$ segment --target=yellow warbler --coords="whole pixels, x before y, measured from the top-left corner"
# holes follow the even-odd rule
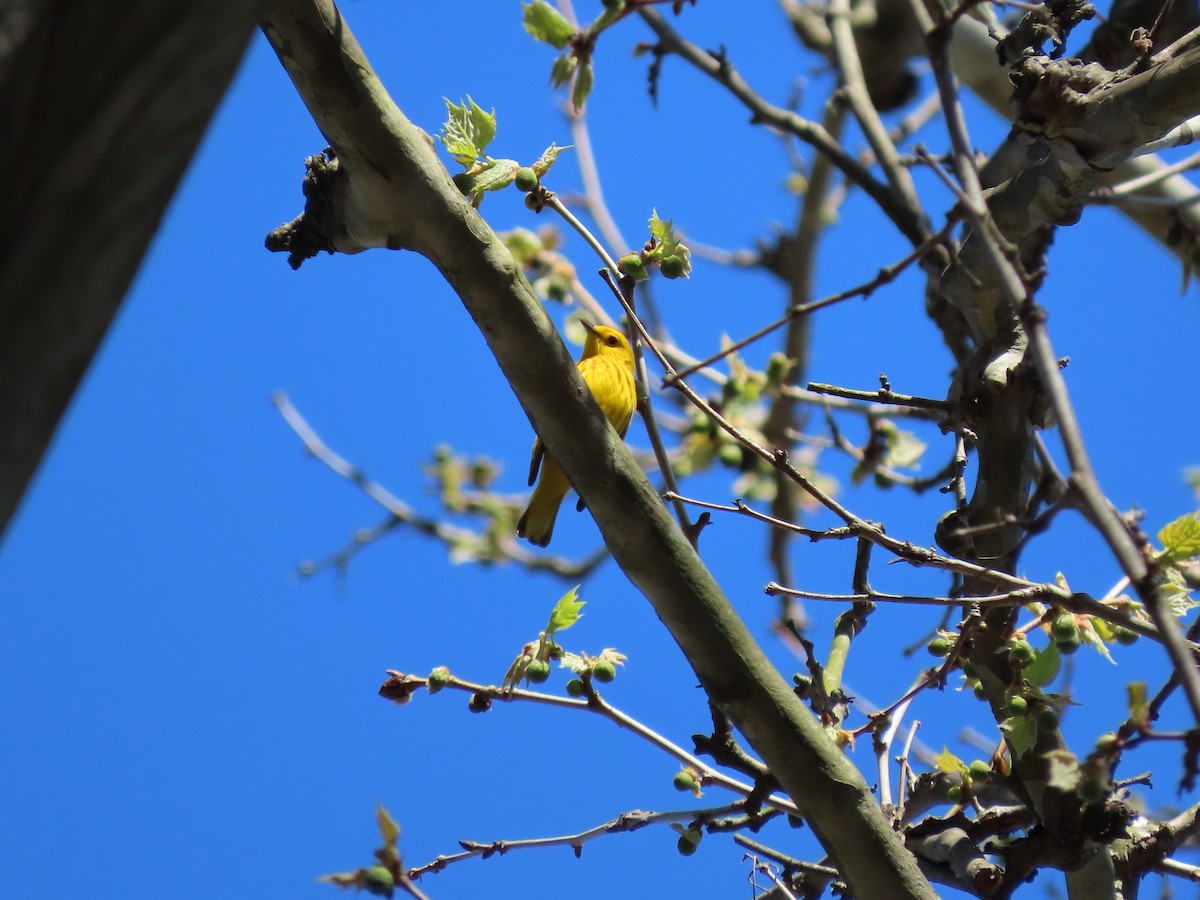
[[[583,352],[577,366],[584,381],[591,390],[605,416],[622,438],[626,434],[636,403],[633,351],[623,332],[615,328],[580,320],[587,331]],[[570,485],[568,480],[552,457],[548,456],[539,437],[534,443],[528,483],[532,486],[541,466],[541,475],[527,508],[517,524],[516,533],[538,546],[547,546],[551,538],[557,514]]]

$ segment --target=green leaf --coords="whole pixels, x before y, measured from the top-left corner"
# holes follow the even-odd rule
[[[658,242],[664,243],[672,239],[672,220],[661,220],[658,216],[655,208],[649,221],[649,225],[652,236],[654,236]]]
[[[1055,644],[1051,643],[1042,650],[1035,650],[1034,662],[1023,670],[1022,673],[1028,682],[1035,687],[1044,687],[1051,683],[1058,675],[1061,665],[1061,657]]]
[[[581,610],[585,602],[578,599],[579,584],[560,598],[553,610],[546,631],[547,635],[552,635],[557,632],[568,629],[576,623],[581,616]]]
[[[911,432],[900,429],[890,422],[886,422],[888,427],[884,429],[887,445],[886,464],[892,468],[916,468],[919,464],[921,458],[928,446]],[[879,426],[882,427],[885,423],[880,421]]]
[[[1133,682],[1127,685],[1129,716],[1134,725],[1142,728],[1149,723],[1149,702],[1147,692],[1147,686],[1145,682]]]
[[[487,113],[474,102],[469,95],[462,105],[454,105],[448,98],[444,98],[448,109],[448,117],[442,128],[440,139],[454,158],[463,165],[470,166],[480,157],[497,132],[495,112]]]
[[[388,811],[382,804],[377,804],[376,814],[377,825],[386,847],[394,848],[397,843],[400,831],[399,827]]]
[[[554,164],[559,154],[563,151],[571,148],[571,144],[561,148],[553,142],[543,153],[539,159],[533,163],[532,167],[535,173],[541,178],[549,171]]]
[[[944,745],[943,751],[932,758],[936,768],[940,771],[947,774],[959,774],[965,781],[969,776],[969,768],[962,760],[949,751],[947,746]]]
[[[1112,657],[1105,640],[1105,635],[1100,634],[1097,624],[1104,628],[1108,625],[1101,620],[1093,617],[1087,617],[1079,627],[1079,633],[1082,641],[1090,646],[1102,655],[1111,663],[1115,665],[1115,661]]]
[[[1200,555],[1200,520],[1195,513],[1190,513],[1175,520],[1167,525],[1159,532],[1158,537],[1168,557],[1174,560],[1184,560]]]
[[[999,724],[999,729],[1005,734],[1010,747],[1015,757],[1019,758],[1033,748],[1036,743],[1037,735],[1037,725],[1034,717],[1025,715],[1007,718]]]
[[[614,648],[604,648],[601,652],[597,659],[608,661],[614,665],[623,665],[628,657]]]
[[[520,167],[519,163],[514,160],[502,159],[500,160],[490,160],[477,171],[472,173],[472,188],[471,193],[490,192],[503,189],[512,184],[516,173]]]
[[[1080,768],[1076,757],[1067,750],[1058,750],[1047,753],[1047,782],[1049,786],[1066,793],[1073,793],[1079,785],[1081,780]]]
[[[661,220],[658,216],[655,208],[649,221],[650,231],[656,242],[656,246],[651,257],[659,261],[668,256],[676,256],[683,260],[685,277],[690,275],[691,268],[690,261],[690,249],[678,240],[673,231],[673,224],[671,220]]]
[[[523,4],[523,24],[528,33],[535,39],[549,44],[560,50],[565,49],[575,31],[567,19],[553,7],[542,0],[535,0],[531,3]]]
[[[590,669],[590,662],[580,655],[569,651],[564,651],[559,659],[560,668],[566,669],[576,674],[582,674]]]
[[[550,81],[551,85],[555,88],[561,87],[569,82],[578,64],[578,60],[570,54],[565,54],[556,58],[552,66]]]
[[[580,111],[583,107],[592,90],[594,83],[594,68],[589,60],[578,67],[572,92],[572,105],[576,112]]]
[[[1181,618],[1185,616],[1199,604],[1193,599],[1187,582],[1177,568],[1172,567],[1165,570],[1166,583],[1159,585],[1160,596],[1166,600],[1173,614]]]

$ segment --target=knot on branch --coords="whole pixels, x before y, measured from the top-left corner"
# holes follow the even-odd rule
[[[305,202],[305,209],[297,218],[274,229],[266,236],[265,245],[270,252],[288,252],[288,266],[297,270],[303,262],[323,251],[332,254],[335,250],[331,236],[330,217],[332,187],[339,176],[339,163],[331,148],[326,148],[323,152],[305,159],[306,172],[302,186]]]
[[[1051,59],[1043,56],[1024,57],[1013,65],[1008,77],[1014,86],[1014,99],[1019,108],[1018,121],[1025,130],[1052,136],[1059,135],[1069,129],[1078,127],[1091,108],[1089,102],[1091,93],[1099,87],[1110,82],[1114,76],[1097,63],[1081,64],[1077,61]]]
[[[1054,45],[1049,55],[1052,60],[1061,57],[1069,32],[1078,24],[1095,16],[1097,10],[1086,0],[1049,0],[1029,11],[1012,31],[999,42],[997,49],[1000,65],[1009,65],[1025,57],[1043,55],[1043,45],[1048,41]]]

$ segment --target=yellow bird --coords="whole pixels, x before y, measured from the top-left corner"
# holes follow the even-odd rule
[[[588,335],[577,367],[584,381],[589,387],[609,422],[623,439],[636,405],[634,353],[622,330],[603,325],[595,325],[580,319]],[[525,538],[535,545],[545,547],[549,543],[560,506],[570,486],[569,481],[552,457],[547,455],[539,437],[534,443],[528,483],[533,486],[540,465],[541,475],[527,508],[517,524],[517,535]]]

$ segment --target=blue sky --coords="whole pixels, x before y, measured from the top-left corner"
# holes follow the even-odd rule
[[[516,705],[470,716],[464,695],[419,696],[402,709],[375,697],[388,667],[423,674],[442,663],[464,678],[494,683],[570,584],[504,567],[450,566],[439,544],[401,532],[357,555],[345,576],[295,577],[297,563],[331,553],[383,512],[306,454],[269,402],[282,389],[331,446],[425,513],[437,512],[421,468],[438,442],[504,462],[503,490],[523,491],[531,430],[468,316],[428,263],[409,252],[314,258],[297,273],[261,246],[266,232],[299,212],[302,159],[325,145],[265,41],[257,37],[0,551],[0,832],[0,882],[11,897],[330,897],[315,876],[369,863],[375,803],[387,805],[403,827],[400,849],[412,866],[457,849],[457,839],[514,839],[581,831],[631,809],[680,809],[691,800],[672,790],[673,761],[602,720]],[[1200,461],[1191,385],[1200,307],[1168,256],[1109,209],[1096,209],[1058,236],[1042,298],[1101,480],[1117,506],[1146,509],[1148,531],[1196,507],[1181,470]],[[652,207],[706,244],[743,248],[795,213],[784,189],[788,155],[778,139],[746,127],[747,113],[676,61],[667,60],[657,112],[646,98],[644,61],[629,60],[629,47],[649,33],[634,21],[602,41],[590,121],[608,199],[625,234],[639,241]],[[394,4],[365,0],[345,5],[346,18],[403,111],[431,133],[444,119],[443,97],[471,96],[499,114],[493,155],[533,160],[549,142],[571,143],[566,121],[545,85],[552,54],[523,33],[518,5],[481,12],[478,3]],[[561,848],[468,862],[422,882],[434,898],[508,896],[550,883],[579,897],[737,895],[750,871],[727,836],[707,837],[695,858],[681,859],[666,828],[592,841],[579,861]],[[616,646],[631,658],[606,697],[682,745],[709,723],[702,693],[647,604],[608,563],[581,588],[587,614],[565,642],[584,651]],[[885,371],[898,391],[942,395],[950,360],[924,315],[920,281],[904,278],[871,298],[838,306],[817,318],[811,378],[869,389]],[[785,300],[771,280],[698,262],[692,281],[655,285],[673,335],[697,356],[713,351],[722,332],[740,337],[775,317]],[[742,18],[699,5],[680,24],[701,47],[725,43],[741,72],[767,96],[782,100],[803,76],[811,108],[828,80],[798,54],[776,6],[758,3]],[[751,628],[788,675],[800,665],[770,637],[763,531],[745,520],[722,520],[705,535],[704,554]],[[1065,723],[1081,750],[1120,719],[1124,682],[1135,676],[1159,684],[1167,669],[1160,653],[1139,645],[1110,664],[1081,652],[1075,684],[1084,703]],[[886,704],[928,659],[900,660],[894,644],[916,641],[937,619],[905,610],[880,612],[853,652],[846,679],[861,696]],[[864,281],[906,251],[897,235],[854,196],[829,236],[817,285],[821,293]],[[1045,579],[1062,569],[1076,589],[1102,595],[1118,574],[1098,543],[1068,515],[1024,557],[1025,574]],[[946,499],[861,490],[842,495],[857,512],[925,544]],[[981,756],[956,738],[964,721],[994,736],[970,701],[950,691],[923,698],[913,711],[927,745]],[[849,591],[848,547],[798,545],[794,563],[805,588]],[[582,556],[599,541],[589,517],[564,510],[553,548]],[[1120,774],[1161,769],[1154,802],[1176,803],[1172,752],[1142,752]],[[482,207],[494,227],[538,226],[513,192]],[[939,591],[939,582],[892,567],[878,569],[876,588]],[[731,499],[728,479],[708,476],[687,489],[722,503]],[[814,857],[810,835],[770,832],[789,853]],[[580,184],[568,152],[548,184],[567,193]],[[818,648],[826,645],[837,607],[811,609]],[[985,115],[973,138],[992,147],[1006,127]],[[596,266],[577,239],[567,245],[581,272]],[[935,432],[922,434],[939,462],[951,449]],[[945,136],[930,127],[922,139],[941,150]],[[830,457],[829,468],[846,483],[847,466]]]

